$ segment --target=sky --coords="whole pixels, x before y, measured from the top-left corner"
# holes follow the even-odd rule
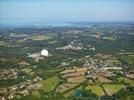
[[[48,21],[55,21],[59,22],[64,21],[134,21],[134,0],[0,0],[0,21],[3,22],[5,22],[4,21],[9,23],[14,22],[36,22],[41,21],[39,22]]]

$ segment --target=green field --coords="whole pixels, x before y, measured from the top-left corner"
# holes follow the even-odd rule
[[[32,95],[38,98],[42,97],[41,96],[41,95],[38,91],[34,91],[33,90]]]
[[[134,80],[129,79],[124,77],[120,77],[116,79],[120,82],[125,81],[123,82],[127,83],[131,85],[134,85]]]
[[[63,96],[67,98],[68,97],[74,94],[74,90],[72,90],[68,92],[63,95]]]
[[[92,37],[98,38],[100,36],[96,35],[89,35]]]
[[[76,90],[82,90],[82,86],[79,87],[75,89],[65,93],[63,96],[67,98],[68,97],[74,95]]]
[[[107,94],[111,96],[112,95],[117,92],[122,88],[125,86],[121,84],[104,84],[103,86],[106,91]]]
[[[134,65],[134,54],[132,53],[133,54],[129,53],[128,54],[126,53],[123,54],[123,52],[120,58],[122,61],[130,65]]]
[[[50,67],[52,68],[47,68],[44,70],[45,69],[39,70],[39,71],[43,78],[46,78],[54,76],[60,74],[58,73],[64,69],[62,68],[54,68]]]
[[[102,89],[99,85],[88,85],[86,88],[86,90],[90,90],[97,95],[100,96],[104,95],[104,93]]]
[[[0,46],[3,46],[8,44],[8,43],[4,41],[0,41]]]
[[[31,36],[26,39],[30,39],[35,40],[37,41],[40,40],[48,40],[52,39],[52,36],[44,35],[33,35],[35,36]]]
[[[127,55],[129,56],[124,56],[123,59],[125,61],[129,64],[134,64],[134,55]]]
[[[107,40],[111,40],[112,41],[116,39],[113,37],[102,36],[104,37],[101,39]]]
[[[45,80],[43,80],[39,83],[43,84],[44,93],[45,92],[50,92],[54,90],[57,85],[60,81],[60,79],[56,76],[49,78]]]
[[[55,40],[48,42],[48,44],[53,44],[58,42]]]
[[[41,96],[38,91],[33,91],[32,93],[26,96],[24,96],[20,98],[15,98],[12,100],[41,100]]]

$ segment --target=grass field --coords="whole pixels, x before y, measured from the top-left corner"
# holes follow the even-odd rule
[[[92,37],[98,38],[100,36],[98,35],[89,35]]]
[[[122,58],[127,62],[129,63],[127,64],[134,64],[134,55],[129,55]]]
[[[68,97],[73,95],[74,94],[74,90],[72,90],[68,92],[63,95],[63,96],[67,98]]]
[[[113,94],[117,92],[122,88],[125,86],[121,84],[104,84],[103,86],[107,93],[107,94],[111,96]]]
[[[38,91],[33,91],[32,93],[26,96],[24,96],[20,98],[15,98],[12,100],[41,100],[41,96]]]
[[[116,79],[120,82],[123,81],[126,83],[131,84],[129,85],[134,85],[134,80],[129,79],[124,77],[120,77]]]
[[[54,68],[47,68],[44,70],[39,70],[39,72],[41,72],[42,77],[46,77],[44,78],[48,77],[50,77],[60,74],[58,73],[64,69],[62,68],[56,68],[58,69]]]
[[[104,77],[100,76],[98,78],[98,82],[101,83],[108,83],[112,82],[112,81]]]
[[[129,55],[127,56],[123,56],[122,59],[129,64],[134,64],[134,55]]]
[[[58,42],[54,40],[49,42],[47,43],[49,44],[53,44]]]
[[[38,91],[34,91],[33,90],[32,95],[38,98],[42,97],[41,96],[41,95]]]
[[[130,52],[119,52],[121,53],[117,53],[117,55],[134,55],[134,53]]]
[[[63,96],[67,98],[68,97],[74,95],[76,90],[82,90],[82,86],[79,86],[79,87],[66,93],[63,95]]]
[[[104,39],[108,40],[111,40],[112,41],[116,39],[113,37],[102,36],[104,37],[102,39],[106,40]]]
[[[36,36],[31,36],[26,39],[30,39],[35,40],[37,41],[40,40],[48,40],[52,39],[52,36],[44,35],[34,35]]]
[[[121,56],[120,57],[121,60],[131,65],[134,65],[134,54],[132,53],[123,53],[125,54],[121,53],[123,54],[120,53]]]
[[[97,95],[100,96],[104,95],[104,93],[101,87],[97,85],[88,85],[86,88],[86,90],[90,90]]]
[[[4,41],[0,41],[0,46],[3,46],[9,44]]]
[[[49,78],[45,80],[43,80],[39,83],[43,84],[44,93],[45,92],[50,92],[54,90],[57,85],[60,81],[60,79],[56,76]]]

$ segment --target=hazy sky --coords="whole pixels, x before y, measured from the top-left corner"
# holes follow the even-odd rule
[[[0,0],[0,19],[1,21],[5,21],[5,20],[9,22],[14,21],[57,21],[134,21],[134,0]]]

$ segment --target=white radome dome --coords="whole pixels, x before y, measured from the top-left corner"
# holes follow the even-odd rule
[[[48,50],[45,49],[41,51],[41,55],[44,56],[48,56],[49,55]]]

